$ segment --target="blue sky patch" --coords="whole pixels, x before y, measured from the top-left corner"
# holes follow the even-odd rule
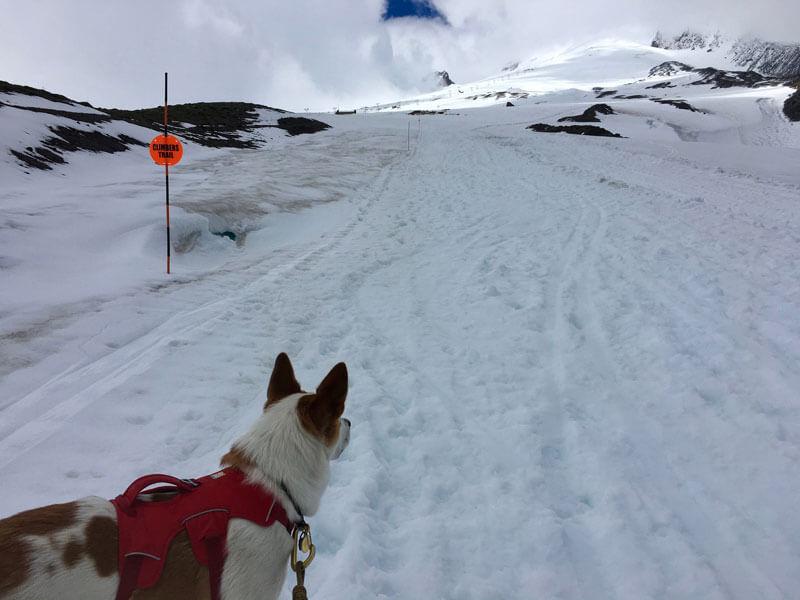
[[[416,17],[426,19],[439,19],[446,22],[445,18],[433,4],[430,0],[387,0],[385,9],[382,17],[384,21],[396,18],[409,17]]]

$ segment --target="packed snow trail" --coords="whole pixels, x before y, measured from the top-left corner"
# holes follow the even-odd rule
[[[353,471],[336,470],[351,496],[361,483],[360,504],[327,501],[342,547],[322,588],[342,590],[342,597],[363,594],[363,587],[388,597],[790,597],[798,576],[791,559],[799,554],[793,483],[784,476],[797,470],[797,430],[788,438],[778,415],[798,419],[791,389],[799,389],[797,325],[775,340],[755,332],[773,317],[786,325],[787,310],[797,308],[797,274],[763,267],[778,258],[796,264],[797,213],[790,226],[760,231],[764,220],[793,200],[797,187],[765,184],[678,161],[667,172],[691,182],[692,196],[673,192],[660,174],[664,160],[624,150],[618,143],[510,137],[445,124],[439,130],[425,135],[401,174],[396,173],[370,217],[339,250],[360,257],[354,272],[331,268],[331,280],[344,278],[342,304],[333,314],[352,314],[357,321],[333,328],[348,340],[339,352],[352,356],[367,348],[360,394],[375,399],[366,410],[353,403],[354,420],[370,424],[348,456]],[[758,210],[752,206],[753,195],[766,198]],[[782,292],[763,294],[763,285]]]
[[[352,121],[282,154],[283,169],[295,168],[312,178],[315,152],[334,156],[313,182],[314,194],[332,194],[343,210],[311,208],[328,220],[320,235],[308,235],[196,279],[119,302],[117,315],[135,304],[146,327],[117,348],[41,383],[4,411],[1,475],[43,503],[74,492],[114,495],[138,474],[163,470],[180,476],[205,474],[260,410],[272,361],[280,350],[292,356],[300,383],[312,388],[336,361],[346,361],[351,381],[346,414],[353,422],[351,446],[333,467],[333,481],[311,526],[318,552],[305,581],[312,598],[792,598],[800,583],[800,521],[796,509],[800,476],[800,429],[796,393],[800,386],[800,277],[798,182],[736,170],[711,150],[689,159],[680,146],[532,134],[521,123],[485,125],[481,119],[454,115],[420,120],[406,154],[406,118],[378,117]],[[275,172],[274,157],[249,151],[231,163],[261,179],[231,192],[231,180],[213,180],[188,190],[205,201],[257,193]],[[244,244],[258,250],[265,241],[252,233]],[[4,493],[3,508],[20,508]]]

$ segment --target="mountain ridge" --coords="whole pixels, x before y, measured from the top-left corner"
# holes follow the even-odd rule
[[[508,63],[494,75],[388,103],[363,108],[364,112],[381,111],[427,111],[456,110],[496,104],[505,104],[510,100],[539,102],[553,94],[574,94],[598,90],[605,96],[613,96],[618,99],[652,98],[656,100],[671,96],[678,102],[681,94],[697,95],[689,89],[707,85],[710,89],[746,88],[752,89],[773,87],[779,96],[785,92],[776,90],[799,78],[785,75],[793,72],[794,46],[789,45],[778,58],[768,50],[777,46],[755,41],[733,43],[721,33],[705,35],[688,31],[672,39],[658,32],[652,42],[644,43],[618,38],[599,39],[594,42],[556,48],[525,60]],[[740,63],[766,65],[761,71],[742,67]]]
[[[800,77],[800,43],[783,43],[768,41],[755,37],[745,37],[731,41],[718,31],[713,34],[704,34],[688,29],[673,37],[667,37],[658,30],[651,43],[651,47],[668,50],[687,50],[713,52],[723,52],[735,64],[749,71],[754,71],[766,76],[786,78]]]
[[[65,153],[81,151],[110,153],[123,152],[134,146],[147,146],[151,137],[163,131],[163,107],[133,110],[96,108],[87,102],[77,102],[65,96],[42,89],[0,81],[0,125],[5,115],[7,150],[23,167],[45,170],[67,163]],[[238,102],[211,102],[169,105],[170,130],[180,137],[207,147],[228,148],[258,148],[266,143],[265,137],[257,132],[269,128],[277,128],[292,136],[321,131],[330,127],[327,123],[305,117],[294,116],[288,111],[257,104]],[[37,133],[13,125],[14,121],[32,119],[37,120]]]

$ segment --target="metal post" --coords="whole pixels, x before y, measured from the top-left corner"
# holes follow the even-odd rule
[[[170,232],[169,187],[169,177],[168,164],[165,164],[166,198],[166,221],[167,243],[167,274],[170,274],[170,261],[171,255]],[[165,72],[165,92],[164,115],[164,143],[167,143],[168,130],[167,128],[168,84],[168,73]]]

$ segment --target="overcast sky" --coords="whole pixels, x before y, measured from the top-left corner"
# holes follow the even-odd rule
[[[170,72],[170,103],[229,100],[254,102],[297,111],[349,108],[399,99],[432,88],[432,72],[446,69],[457,83],[490,76],[512,61],[526,59],[554,45],[581,42],[613,35],[648,43],[657,29],[675,34],[685,28],[759,35],[775,41],[799,41],[800,0],[451,0],[433,0],[444,19],[407,18],[383,20],[386,0],[31,0],[0,0],[0,80],[40,87],[103,107],[138,108],[163,104],[163,72]]]

